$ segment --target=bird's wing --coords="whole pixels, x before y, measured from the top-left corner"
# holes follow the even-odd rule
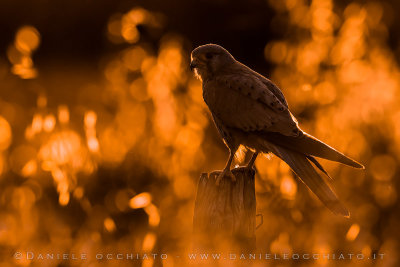
[[[267,131],[276,132],[288,136],[298,136],[301,132],[299,129],[296,121],[288,109],[286,102],[282,103],[274,93],[255,75],[246,71],[239,74],[219,75],[214,79],[203,84],[203,96],[212,113],[228,127],[237,128],[243,131]]]
[[[253,75],[259,79],[268,89],[268,90],[272,92],[284,106],[288,109],[288,104],[282,92],[279,88],[279,87],[275,85],[272,81],[260,74],[246,66],[242,64],[242,68],[245,68],[247,72],[251,73]]]

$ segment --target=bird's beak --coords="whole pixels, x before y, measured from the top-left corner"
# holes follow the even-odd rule
[[[192,72],[195,68],[197,68],[198,64],[197,64],[196,60],[192,60],[190,64],[190,68]]]

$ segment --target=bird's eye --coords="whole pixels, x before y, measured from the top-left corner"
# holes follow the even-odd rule
[[[213,56],[213,54],[211,53],[206,53],[205,55],[206,59],[211,59]]]

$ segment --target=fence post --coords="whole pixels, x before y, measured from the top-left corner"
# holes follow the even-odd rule
[[[255,172],[256,171],[241,167],[231,170],[237,180],[233,182],[229,177],[224,177],[218,187],[215,183],[218,172],[214,172],[209,175],[206,172],[201,174],[197,189],[197,194],[195,202],[193,222],[194,247],[201,250],[220,249],[224,249],[246,251],[251,251],[255,250],[256,244],[255,232],[256,224]]]

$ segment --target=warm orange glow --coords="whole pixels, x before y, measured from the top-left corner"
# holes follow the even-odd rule
[[[131,94],[133,98],[139,101],[145,101],[149,99],[149,97],[146,86],[147,86],[145,80],[142,78],[138,78],[132,82],[129,88]]]
[[[318,84],[317,84],[314,89],[314,95],[315,99],[319,99],[317,100],[322,104],[329,104],[333,102],[336,98],[336,90],[332,83],[326,82],[322,82]]]
[[[16,34],[14,45],[9,47],[7,54],[10,61],[13,65],[11,69],[13,73],[17,75],[23,79],[34,79],[37,75],[37,70],[33,66],[33,62],[31,56],[32,52],[37,49],[40,43],[40,35],[36,28],[32,26],[25,26],[20,28]]]
[[[5,168],[5,164],[4,160],[5,160],[3,156],[0,154],[0,178]]]
[[[7,52],[7,56],[9,61],[13,64],[18,64],[21,60],[23,55],[17,50],[15,46],[11,45],[8,49]]]
[[[67,193],[69,190],[69,185],[65,175],[61,178],[63,179],[59,179],[58,182],[57,186],[57,190],[60,194],[61,195]]]
[[[134,25],[124,24],[123,24],[121,32],[122,37],[129,43],[135,43],[139,40],[140,36],[140,34],[136,27]]]
[[[280,233],[277,239],[274,240],[271,244],[270,249],[271,253],[283,254],[286,253],[291,253],[292,249],[289,243],[289,237],[288,233],[283,232],[285,233]]]
[[[115,15],[111,17],[109,22],[107,26],[108,31],[110,40],[115,42],[116,40],[115,38],[119,37],[121,34],[121,26],[122,28],[120,17],[121,16]]]
[[[385,182],[383,183],[375,183],[373,189],[372,187],[372,192],[376,201],[380,206],[385,207],[393,205],[396,201],[398,197],[398,193],[397,192],[391,183]]]
[[[144,59],[145,59],[146,55],[146,53],[144,49],[138,46],[136,47],[135,47],[126,51],[123,56],[123,60],[122,58],[124,64],[129,70],[134,71],[139,70]]]
[[[26,177],[32,174],[36,171],[35,168],[37,153],[36,149],[33,146],[29,145],[20,145],[14,148],[13,148],[9,157],[9,167],[16,173],[18,173]]]
[[[114,220],[109,217],[107,217],[104,221],[104,225],[105,229],[109,232],[114,232],[116,230],[116,226]]]
[[[43,124],[43,129],[45,132],[49,132],[53,131],[54,127],[55,127],[56,121],[54,115],[50,114],[50,115],[45,116]]]
[[[153,227],[157,227],[159,225],[160,221],[160,217],[158,209],[154,204],[151,204],[147,206],[146,205],[145,210],[148,215],[149,219],[149,225]]]
[[[288,49],[285,43],[283,42],[276,42],[274,43],[268,44],[265,48],[265,52],[264,50],[265,56],[266,58],[276,63],[281,63],[284,61],[287,54],[287,51]]]
[[[97,116],[95,112],[93,111],[89,111],[85,113],[84,122],[86,128],[94,128],[96,124],[97,118]]]
[[[150,259],[145,259],[142,263],[142,267],[150,267],[154,266],[154,259],[152,258],[148,258]]]
[[[35,114],[32,120],[32,130],[34,134],[40,133],[42,131],[43,127],[43,118],[41,114]]]
[[[186,176],[178,176],[180,177],[176,177],[173,183],[173,185],[174,193],[175,193],[177,197],[185,199],[191,197],[193,192],[195,191],[195,186],[193,182],[190,177]]]
[[[47,160],[49,161],[43,161],[41,164],[41,166],[42,170],[47,171],[52,171],[52,168],[53,170],[55,164],[51,161]]]
[[[98,36],[105,35],[106,39],[88,54],[82,50],[82,56],[62,54],[87,46],[74,39],[61,43],[62,49],[53,46],[51,32],[42,21],[36,25],[10,24],[3,37],[6,42],[3,53],[6,61],[0,59],[0,193],[0,247],[7,251],[63,252],[86,253],[92,260],[96,252],[105,252],[166,253],[170,255],[185,255],[192,245],[193,210],[199,173],[222,169],[228,153],[219,137],[203,99],[202,86],[189,69],[190,51],[195,44],[189,38],[170,31],[175,22],[164,14],[128,4],[118,8],[122,13],[108,14]],[[282,89],[291,111],[303,129],[364,164],[367,168],[361,172],[329,161],[321,160],[323,166],[334,179],[329,182],[351,214],[350,220],[333,215],[304,186],[285,163],[273,155],[258,156],[256,163],[256,178],[257,214],[263,214],[263,223],[257,230],[257,249],[263,253],[314,253],[361,252],[368,256],[378,251],[396,259],[398,243],[390,234],[398,228],[396,209],[399,201],[400,123],[400,69],[391,31],[399,24],[393,18],[390,1],[267,0],[272,16],[259,21],[256,17],[248,19],[246,11],[219,37],[236,58],[272,80]],[[247,40],[246,44],[229,43],[224,35],[239,28],[255,27],[261,22],[270,27],[271,32],[259,30],[267,43],[258,43],[261,39]],[[244,166],[251,152],[241,145],[232,166]],[[320,258],[314,261],[302,261],[302,265],[335,266],[341,262]],[[170,256],[162,265],[169,266],[186,265]],[[144,266],[159,265],[158,260],[148,259],[134,263]],[[28,266],[37,262],[21,259],[7,264]],[[239,261],[229,262],[256,266],[270,263]],[[291,265],[291,261],[270,261],[272,265]],[[63,35],[63,29],[54,24],[53,29]],[[387,261],[375,261],[370,264],[389,265]],[[56,260],[48,264],[69,264]],[[108,261],[109,265],[124,263]],[[76,12],[77,16],[87,16],[81,12]],[[73,46],[65,50],[65,43]],[[363,267],[364,260],[356,263]]]
[[[73,193],[74,197],[78,199],[82,199],[82,198],[84,195],[84,189],[81,187],[77,187],[74,191]]]
[[[297,189],[297,185],[291,176],[284,176],[281,182],[280,186],[280,190],[284,197],[288,199],[294,199],[296,195]]]
[[[146,192],[143,192],[130,199],[129,204],[130,207],[134,209],[143,208],[147,206],[151,203],[152,198],[150,194]]]
[[[129,202],[132,197],[134,194],[131,189],[122,189],[117,192],[114,199],[114,204],[119,211],[125,211],[129,209]]]
[[[390,181],[394,175],[396,171],[396,162],[394,158],[392,156],[388,155],[377,155],[372,158],[372,160],[370,166],[371,172],[373,176],[376,180],[383,181]]]
[[[365,255],[370,255],[372,251],[370,245],[369,247],[368,245],[364,247],[361,252]]]
[[[47,144],[43,146],[40,152],[41,157],[45,160],[50,160],[55,162],[58,164],[64,164],[76,160],[75,155],[76,157],[79,152],[81,144],[80,137],[75,133],[71,131],[66,131],[53,135]]]
[[[39,46],[40,41],[40,37],[39,33],[34,27],[30,26],[25,26],[21,28],[20,28],[17,33],[16,35],[15,44],[18,50],[23,53],[29,53],[34,50]]]
[[[33,67],[33,63],[31,59],[28,57],[22,57],[21,62],[22,63],[16,64],[12,67],[12,72],[17,75],[18,75],[23,79],[31,79],[36,77],[37,76],[37,72],[36,70],[31,67]]]
[[[157,239],[155,234],[151,232],[150,232],[145,235],[142,246],[142,249],[144,252],[148,252],[152,250],[154,246]]]
[[[65,124],[69,122],[69,116],[70,118],[69,111],[69,110],[67,106],[62,105],[58,107],[58,119],[60,123]]]
[[[90,137],[87,141],[87,143],[88,147],[91,152],[98,152],[99,150],[99,144],[98,140],[94,137]]]
[[[61,193],[59,196],[59,203],[61,206],[65,206],[69,203],[70,197],[69,193]]]
[[[242,145],[241,144],[236,152],[235,157],[239,162],[243,162],[243,159],[244,161],[246,155],[247,149],[245,146]]]
[[[39,158],[42,162],[41,166],[44,171],[50,172],[57,186],[57,190],[59,194],[59,203],[64,206],[68,204],[70,200],[70,193],[76,188],[76,173],[81,172],[89,173],[93,171],[94,167],[92,162],[88,156],[88,150],[82,144],[81,139],[78,134],[72,131],[65,130],[65,131],[58,132],[51,134],[47,143],[43,144],[39,151]]]
[[[359,234],[360,230],[360,226],[357,224],[353,224],[349,229],[346,235],[346,239],[349,241],[354,241],[357,237]]]
[[[149,14],[145,9],[141,8],[137,8],[133,9],[129,12],[126,14],[126,18],[134,24],[136,25],[140,24],[145,23],[146,19],[149,15]]]
[[[12,135],[11,128],[7,120],[0,116],[0,151],[2,151],[8,148],[11,143],[12,139]]]
[[[47,97],[44,95],[39,95],[37,99],[37,106],[40,108],[45,108],[47,105]]]
[[[36,160],[32,159],[33,160],[28,161],[24,166],[21,171],[22,175],[26,177],[31,176],[35,174],[37,170],[37,164]]]
[[[117,115],[114,119],[113,123],[101,132],[99,134],[98,140],[102,150],[103,160],[110,162],[121,162],[130,148],[139,140],[144,132],[147,116],[146,109],[142,105],[124,100]]]

